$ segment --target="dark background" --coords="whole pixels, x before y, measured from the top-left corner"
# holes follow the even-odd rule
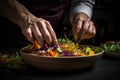
[[[97,35],[95,37],[95,42],[98,43],[104,42],[109,40],[120,41],[120,23],[119,25],[120,21],[119,23],[120,14],[119,9],[120,11],[120,5],[118,1],[116,0],[96,0],[96,4],[95,4],[93,12],[93,16],[92,18],[96,27],[97,31]]]
[[[95,0],[96,2],[96,4],[94,6],[92,19],[96,27],[97,33],[95,37],[86,41],[85,39],[84,42],[88,44],[92,44],[99,45],[101,43],[103,43],[110,40],[116,41],[120,41],[120,26],[119,22],[120,14],[119,10],[120,10],[119,4],[119,0]],[[18,31],[20,32],[20,29],[16,28],[18,27],[13,27],[14,30],[11,30],[11,27],[5,27],[9,25],[17,26],[17,25],[9,23],[4,22],[3,18],[0,18],[0,26],[1,24],[0,31],[0,38],[1,36],[0,43],[0,47],[4,48],[5,47],[11,47],[9,48],[20,45],[20,47],[24,45],[27,45],[28,41],[26,41],[27,40],[21,38],[21,35],[23,38],[23,34],[22,33],[18,35],[15,34],[17,30]],[[13,35],[13,36],[6,37],[9,33]],[[15,40],[13,40],[13,38],[18,38]],[[19,43],[14,43],[17,41]],[[24,43],[20,42],[23,41],[24,41]],[[10,40],[11,42],[11,43],[9,42]],[[5,45],[6,43],[7,45],[7,46]],[[12,44],[10,45],[7,44]],[[65,32],[67,32],[66,30]],[[26,44],[25,43],[26,42]]]
[[[120,61],[115,60],[111,60],[102,58],[103,59],[99,60],[95,66],[87,70],[84,70],[80,72],[72,72],[68,74],[62,74],[64,73],[58,74],[44,73],[37,70],[33,71],[29,71],[29,70],[25,72],[0,72],[0,80],[57,80],[55,79],[60,80],[120,80],[119,74],[120,72]],[[120,11],[119,13],[120,8],[119,5],[120,5],[118,1],[120,0],[96,0],[96,3],[94,7],[93,15],[92,20],[94,21],[97,31],[97,33],[94,39],[95,44],[96,43],[99,43],[104,42],[110,40],[120,41],[120,23],[119,25]]]

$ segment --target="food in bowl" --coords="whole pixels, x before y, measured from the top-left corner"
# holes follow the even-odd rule
[[[78,43],[74,43],[74,42],[68,39],[60,39],[62,38],[58,39],[59,45],[51,46],[53,47],[49,46],[46,45],[42,47],[35,41],[33,45],[30,45],[25,47],[20,50],[21,55],[24,61],[28,63],[33,66],[42,70],[49,71],[69,71],[78,69],[82,69],[88,67],[92,65],[101,58],[101,57],[103,53],[104,52],[102,48],[97,47],[89,45],[79,45]]]
[[[36,41],[35,41],[33,45],[29,45],[28,47],[24,48],[24,50],[25,52],[30,54],[31,55],[35,55],[47,57],[63,57],[78,56],[90,56],[95,54],[101,51],[99,50],[101,49],[94,47],[95,48],[88,46],[82,46],[81,44],[81,47],[78,43],[74,43],[72,40],[68,39],[65,39],[62,38],[58,39],[59,44],[58,44],[54,46],[49,46],[45,44],[42,48]]]

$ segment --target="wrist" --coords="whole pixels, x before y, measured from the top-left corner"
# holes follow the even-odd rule
[[[34,15],[30,14],[23,14],[21,15],[21,19],[19,19],[18,23],[19,21],[18,25],[22,28],[27,28],[31,25],[37,22],[38,20]]]

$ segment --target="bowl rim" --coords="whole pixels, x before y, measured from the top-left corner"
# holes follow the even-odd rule
[[[87,46],[99,48],[99,49],[102,51],[93,55],[83,56],[64,56],[58,57],[46,56],[41,56],[29,54],[25,52],[23,52],[23,49],[29,46],[24,47],[20,49],[20,53],[22,56],[22,54],[31,56],[35,57],[44,58],[58,58],[58,59],[62,58],[66,59],[71,58],[86,58],[84,57],[88,58],[86,57],[92,57],[100,55],[103,55],[104,51],[105,50],[101,48],[96,46],[88,45],[79,45],[82,46]]]

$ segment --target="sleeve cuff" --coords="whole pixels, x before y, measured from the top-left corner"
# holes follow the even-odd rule
[[[86,14],[86,16],[87,14],[90,19],[92,15],[92,7],[89,6],[83,3],[81,3],[79,4],[78,5],[71,8],[70,13],[70,18],[71,24],[73,22],[73,18],[75,15],[76,14],[81,12]]]

